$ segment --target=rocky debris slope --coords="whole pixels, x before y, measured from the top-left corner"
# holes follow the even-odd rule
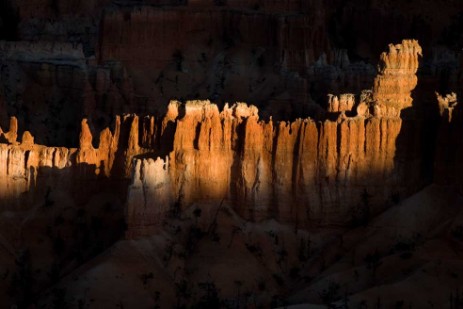
[[[233,211],[233,206],[229,202],[196,204],[177,219],[173,218],[160,227],[155,235],[135,240],[121,240],[104,253],[60,281],[56,287],[67,291],[65,297],[68,304],[76,304],[80,301],[98,306],[116,306],[121,303],[130,307],[171,307],[177,304],[204,307],[221,303],[225,306],[254,306],[290,308],[289,304],[301,304],[293,308],[309,308],[377,306],[399,307],[403,304],[419,308],[433,304],[440,307],[459,303],[461,293],[458,289],[463,271],[461,247],[463,242],[463,214],[460,206],[463,201],[452,188],[432,185],[387,210],[364,226],[353,228],[326,228],[300,229],[271,220],[257,223],[244,220]],[[46,291],[39,304],[50,304],[54,298],[54,291]]]
[[[413,308],[425,307],[432,303],[436,306],[459,306],[461,279],[463,268],[461,247],[462,243],[462,215],[461,206],[463,199],[453,188],[447,186],[431,185],[391,208],[372,220],[367,226],[345,232],[317,255],[319,264],[313,263],[301,271],[312,279],[308,285],[299,280],[301,289],[288,298],[289,304],[301,304],[301,308],[317,304],[334,307],[345,306],[354,307],[361,306],[374,307],[379,304],[386,307],[399,307],[403,304]],[[331,265],[326,268],[321,265]]]

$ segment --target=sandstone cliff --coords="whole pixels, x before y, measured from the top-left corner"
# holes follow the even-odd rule
[[[394,179],[395,142],[401,128],[401,119],[397,117],[377,118],[354,117],[332,121],[297,120],[291,123],[285,122],[259,121],[256,107],[238,103],[219,112],[217,106],[208,102],[193,101],[185,103],[185,115],[177,120],[173,149],[169,156],[164,158],[135,160],[128,201],[128,235],[133,236],[150,232],[176,207],[185,208],[196,202],[213,201],[219,203],[223,199],[232,199],[236,209],[245,219],[258,220],[273,218],[307,227],[313,224],[345,224],[364,211],[376,212],[389,202],[392,195],[405,189],[400,179]],[[180,106],[175,101],[169,108],[174,110]]]

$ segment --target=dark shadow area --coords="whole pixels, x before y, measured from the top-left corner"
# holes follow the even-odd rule
[[[390,5],[387,9],[379,7],[374,1],[345,1],[339,0],[333,5],[328,24],[328,32],[332,40],[337,47],[347,49],[351,61],[363,61],[375,64],[379,54],[384,51],[384,42],[399,42],[405,38],[413,38],[419,40],[420,44],[424,50],[430,50],[432,45],[436,43],[440,38],[440,33],[433,33],[433,26],[430,18],[423,13],[426,9],[420,9],[412,11],[406,10],[401,6],[402,2],[398,2],[397,5]],[[458,13],[453,11],[455,21],[446,26],[450,29],[455,29]],[[409,5],[413,2],[418,3],[417,1],[408,1],[409,3],[403,6]],[[426,8],[425,4],[422,8]]]
[[[45,167],[30,171],[30,177],[36,181],[29,190],[14,198],[2,198],[1,203],[3,213],[8,212],[14,214],[7,220],[3,216],[0,231],[3,246],[8,243],[16,257],[12,264],[16,263],[16,267],[9,270],[3,279],[10,283],[6,292],[12,302],[17,304],[19,308],[26,308],[35,303],[42,293],[46,291],[60,280],[101,253],[123,237],[125,230],[124,212],[128,185],[128,180],[113,179],[95,175],[95,166],[86,164],[78,164],[71,167],[62,169]],[[9,180],[18,183],[27,180]]]
[[[2,59],[0,94],[4,102],[5,110],[1,112],[18,118],[19,138],[25,130],[30,131],[34,137],[37,144],[60,147],[74,147],[78,146],[81,119],[85,116],[84,110],[88,108],[88,102],[92,94],[84,92],[87,71],[65,62],[73,60],[65,59],[63,64],[41,63],[37,62],[33,59],[19,61],[13,56],[8,56],[12,58]],[[39,47],[31,47],[39,50]]]
[[[395,142],[396,148],[394,159],[394,173],[398,179],[403,180],[394,199],[399,200],[408,197],[434,182],[434,175],[436,151],[436,142],[439,126],[439,114],[437,101],[433,92],[433,87],[427,83],[422,83],[420,77],[418,77],[418,85],[412,92],[413,106],[402,110],[401,115],[402,123],[400,132]]]
[[[231,166],[230,178],[235,181],[230,181],[230,198],[234,203],[237,207],[236,212],[244,217],[248,216],[253,217],[253,205],[248,205],[245,200],[240,200],[241,195],[237,193],[242,191],[243,184],[244,180],[240,178],[242,168],[243,160],[242,161],[245,142],[245,130],[247,119],[240,124],[236,128],[236,133],[238,138],[234,141],[232,141],[233,158],[233,162]]]
[[[13,5],[11,0],[0,0],[0,40],[14,41],[18,40],[18,26],[20,21],[19,14],[17,8]]]
[[[463,164],[461,164],[461,160],[463,153],[463,105],[459,104],[451,108],[443,109],[439,124],[438,135],[436,141],[435,181],[440,184],[452,186],[457,189],[460,195],[463,195]],[[461,91],[457,93],[459,98],[462,96]]]

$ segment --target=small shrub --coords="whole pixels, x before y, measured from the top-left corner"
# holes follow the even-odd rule
[[[259,68],[263,68],[265,65],[265,60],[264,55],[260,55],[256,60],[256,63]]]
[[[413,255],[413,253],[408,251],[409,252],[404,252],[400,254],[400,258],[405,259],[410,259]]]
[[[296,279],[299,278],[300,274],[299,276],[300,268],[296,266],[296,267],[291,268],[289,274],[292,279]]]
[[[55,237],[53,241],[53,249],[56,254],[59,255],[63,253],[65,248],[65,243],[63,239],[59,236],[59,235]]]
[[[200,208],[196,208],[193,212],[193,214],[197,219],[201,217],[202,211]]]
[[[266,289],[266,284],[264,280],[265,279],[260,279],[257,284],[257,286],[260,292],[261,291],[265,291]]]
[[[41,206],[44,208],[48,208],[54,205],[54,201],[50,199],[51,191],[51,187],[48,187],[45,195],[45,200],[43,205]]]
[[[153,278],[154,280],[154,276],[152,272],[148,273],[145,273],[140,276],[140,278],[144,286],[146,286]]]
[[[185,246],[188,253],[193,253],[196,247],[197,243],[201,240],[204,235],[204,233],[199,227],[193,226],[192,226],[189,231],[187,235],[187,239],[186,244]]]
[[[176,70],[180,72],[184,70],[183,69],[184,56],[182,52],[183,51],[176,49],[178,50],[175,50],[172,56],[173,58],[173,60],[176,66]]]
[[[66,308],[67,306],[66,299],[66,290],[64,289],[53,289],[53,302],[54,308]]]
[[[248,251],[254,255],[259,258],[262,258],[263,254],[261,247],[257,244],[250,244],[246,243],[246,247]]]
[[[278,274],[274,273],[272,276],[276,283],[280,286],[284,286],[284,279]]]
[[[214,0],[214,4],[217,6],[222,6],[226,5],[226,0]]]
[[[60,214],[56,216],[54,220],[54,224],[55,226],[59,226],[63,224],[65,221],[64,217]]]
[[[311,242],[310,238],[305,241],[301,238],[300,241],[300,243],[298,251],[298,257],[300,262],[305,262],[309,259],[310,255],[311,246]]]
[[[333,308],[333,303],[338,301],[341,300],[340,291],[340,286],[338,283],[334,282],[329,282],[327,289],[322,290],[319,294],[321,301],[329,308]]]
[[[379,266],[382,263],[380,262],[381,256],[377,250],[375,250],[375,251],[372,255],[372,253],[367,254],[364,259],[364,261],[367,265],[368,270],[369,269],[376,270]]]
[[[285,248],[281,248],[277,253],[278,256],[277,263],[279,265],[285,261],[286,261],[286,259],[288,255],[288,253]]]
[[[459,225],[452,229],[451,232],[452,236],[459,241],[463,241],[463,225]]]
[[[192,294],[190,285],[187,283],[189,282],[184,279],[179,282],[175,283],[175,291],[177,299],[177,308],[181,308],[183,303],[191,298]]]
[[[396,192],[395,192],[391,194],[391,201],[394,202],[392,203],[396,205],[400,203],[401,199],[400,197],[400,193]]]
[[[203,294],[197,303],[192,306],[192,308],[220,308],[222,303],[219,297],[218,296],[218,291],[219,292],[214,282],[203,282],[202,283],[198,283],[198,286],[201,291],[202,289]]]

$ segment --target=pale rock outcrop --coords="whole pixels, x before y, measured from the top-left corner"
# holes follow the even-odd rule
[[[329,94],[328,97],[328,112],[336,113],[337,112],[350,112],[353,108],[355,105],[355,95],[353,94],[341,94],[339,97],[335,95]]]
[[[21,146],[26,147],[33,147],[34,143],[34,138],[30,132],[28,131],[24,131],[24,132],[21,139]]]
[[[129,187],[129,192],[127,200],[127,221],[132,222],[137,224],[127,231],[127,237],[131,237],[142,234],[148,234],[154,232],[159,223],[171,209],[175,201],[174,191],[172,186],[168,168],[169,164],[168,159],[165,161],[159,158],[155,160],[149,159],[136,160],[133,169],[132,182]]]
[[[17,140],[18,132],[18,125],[17,118],[15,117],[11,117],[10,120],[9,127],[9,131],[3,133],[0,127],[0,138],[1,138],[5,141],[10,144],[16,144]]]
[[[452,93],[445,95],[436,94],[440,117],[440,123],[438,129],[436,143],[436,149],[434,169],[436,183],[443,185],[450,185],[456,188],[463,195],[463,190],[463,162],[461,159],[463,155],[463,129],[463,116],[462,107],[458,102],[456,93]]]
[[[92,144],[93,138],[91,131],[87,122],[87,119],[83,119],[81,125],[81,132],[79,138],[79,149],[76,158],[76,163],[79,164],[95,165],[99,167],[100,164],[98,156],[98,151],[94,148]]]
[[[454,109],[457,105],[458,103],[457,94],[453,92],[444,96],[443,96],[436,92],[436,95],[438,103],[440,115],[448,117],[448,121],[451,122],[452,120],[452,113]]]

